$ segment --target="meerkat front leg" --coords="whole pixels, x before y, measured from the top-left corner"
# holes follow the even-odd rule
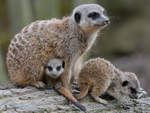
[[[114,87],[110,87],[109,89],[108,87],[107,93],[113,97],[117,100],[121,100],[121,96],[122,97],[119,91],[120,90],[118,90]]]
[[[71,90],[70,87],[69,79],[68,74],[68,72],[64,72],[64,74],[60,77],[62,82],[62,86],[70,90]]]
[[[56,82],[55,87],[56,91],[57,91],[61,94],[65,96],[63,97],[65,97],[73,103],[71,104],[73,104],[81,110],[85,112],[86,112],[86,110],[85,106],[82,105],[73,97],[71,92],[69,91],[71,90],[66,89],[68,88],[63,87],[61,81],[57,81],[57,84]]]
[[[70,79],[71,81],[71,65],[69,65],[70,63],[65,62],[65,70],[64,68],[65,72],[59,77],[61,78],[62,86],[68,89],[68,91],[69,89],[71,93],[72,91],[72,89],[70,81],[71,83]]]
[[[89,90],[90,86],[89,84],[80,84],[80,92],[81,90],[80,94],[75,95],[75,96],[77,99],[81,99],[86,96]]]

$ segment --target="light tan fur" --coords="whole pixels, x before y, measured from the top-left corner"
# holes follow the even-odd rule
[[[134,94],[131,94],[130,87],[135,88],[136,91],[138,91],[140,87],[140,85],[139,81],[134,73],[128,72],[123,72],[115,67],[115,66],[108,61],[102,58],[94,58],[96,59],[91,59],[85,63],[79,75],[78,82],[81,92],[80,94],[76,95],[77,99],[80,99],[87,95],[88,92],[91,88],[91,95],[96,101],[100,103],[107,104],[107,101],[99,97],[100,96],[106,92],[120,101],[122,94],[130,96]],[[128,83],[127,85],[123,87],[122,84],[124,81],[128,81]],[[136,95],[135,93],[134,97]]]

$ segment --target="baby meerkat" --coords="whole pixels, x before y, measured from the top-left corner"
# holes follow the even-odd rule
[[[138,92],[140,88],[140,84],[139,81],[134,73],[128,72],[123,72],[115,67],[115,66],[108,61],[104,59],[100,58],[94,58],[96,59],[91,59],[85,63],[79,75],[78,82],[80,90],[81,90],[80,94],[76,95],[76,99],[80,99],[87,95],[88,92],[91,88],[91,96],[98,102],[103,104],[107,104],[108,102],[105,100],[99,97],[100,96],[107,91],[107,93],[116,98],[116,99],[120,99],[122,94],[130,96],[135,98],[137,96],[137,92]]]
[[[58,58],[54,58],[54,59],[49,60],[46,66],[45,67],[44,77],[44,81],[48,87],[55,87],[55,86],[58,81],[58,78],[60,81],[60,76],[63,74],[65,66],[65,62],[62,60]]]
[[[47,64],[45,67],[45,74],[50,77],[54,79],[57,79],[59,76],[60,78],[60,76],[64,71],[65,64],[63,60],[62,62],[62,60],[57,58],[58,59],[51,59]]]

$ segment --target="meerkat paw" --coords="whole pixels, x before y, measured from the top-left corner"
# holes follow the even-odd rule
[[[43,89],[46,88],[45,82],[44,84],[42,81],[38,81],[38,82],[33,83],[33,87],[34,86],[39,89]]]
[[[74,94],[74,96],[77,100],[81,99],[80,94]]]
[[[98,97],[94,97],[94,100],[102,104],[106,104],[105,105],[109,103],[107,101],[103,99]]]
[[[83,99],[82,98],[86,95],[84,95],[81,93],[77,94],[74,95],[77,100]]]

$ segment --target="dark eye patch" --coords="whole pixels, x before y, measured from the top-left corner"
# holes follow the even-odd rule
[[[47,66],[48,70],[51,71],[54,69],[50,66]]]
[[[100,17],[100,14],[97,12],[92,12],[88,14],[88,17],[93,19],[94,20]]]
[[[123,87],[127,86],[129,83],[128,81],[124,81],[122,84]]]
[[[135,88],[130,87],[130,90],[132,94],[136,94],[137,92]]]
[[[62,66],[59,66],[55,69],[58,71],[60,71],[61,67]]]
[[[76,22],[79,23],[81,19],[81,14],[78,12],[76,12],[74,16]]]

